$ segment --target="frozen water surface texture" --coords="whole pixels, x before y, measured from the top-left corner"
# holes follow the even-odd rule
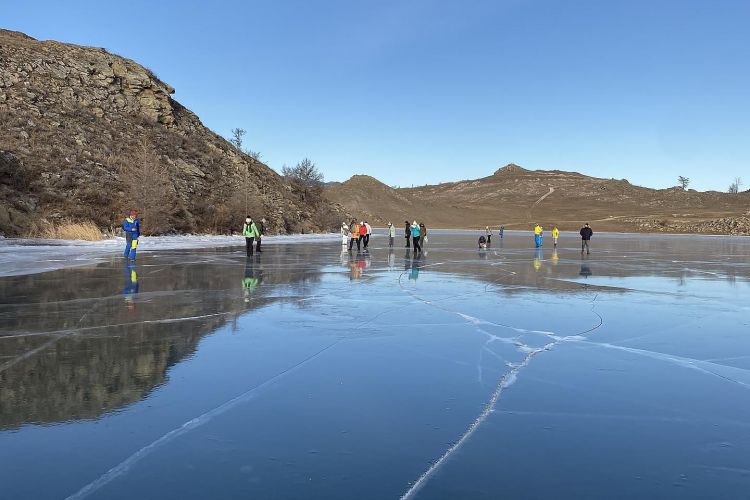
[[[750,485],[750,240],[738,238],[595,234],[590,256],[581,256],[578,237],[563,233],[559,249],[533,250],[531,235],[509,232],[486,250],[476,249],[477,233],[432,231],[423,254],[415,257],[399,237],[390,251],[383,235],[374,235],[368,252],[350,253],[331,240],[269,245],[262,254],[247,258],[242,248],[145,251],[134,265],[98,252],[95,262],[46,272],[0,277],[0,499],[411,498],[748,498]]]

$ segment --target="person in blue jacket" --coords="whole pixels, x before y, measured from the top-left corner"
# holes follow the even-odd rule
[[[123,257],[135,260],[139,235],[140,237],[140,223],[135,210],[130,210],[129,216],[123,221],[122,228],[125,234],[126,243]]]

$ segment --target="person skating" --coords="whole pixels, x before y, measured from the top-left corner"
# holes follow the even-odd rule
[[[410,227],[411,235],[412,236],[413,250],[414,253],[421,252],[422,250],[420,243],[420,228],[417,222],[415,220]]]
[[[360,233],[360,225],[353,219],[350,225],[351,237],[349,244],[349,250],[351,251],[354,243],[357,242],[358,251],[360,251],[360,241],[359,237]]]
[[[389,248],[393,248],[394,244],[395,234],[396,236],[396,230],[394,225],[390,222],[388,222],[389,238]]]
[[[535,248],[539,248],[543,246],[543,227],[538,224],[536,224],[534,228],[535,242]]]
[[[265,218],[261,218],[260,222],[257,224],[258,234],[256,240],[256,251],[260,253],[262,253],[261,246],[261,241],[265,231],[265,222],[266,222]]]
[[[559,230],[555,225],[552,230],[553,246],[553,248],[556,248],[557,246],[559,235]]]
[[[583,254],[585,249],[587,255],[590,254],[589,245],[590,240],[592,235],[593,235],[593,231],[590,227],[588,223],[587,223],[581,228],[580,233],[582,240],[581,254]]]
[[[258,230],[256,225],[253,221],[251,217],[248,215],[243,226],[243,235],[246,240],[246,256],[254,256],[253,243],[258,234]]]
[[[122,223],[122,228],[124,232],[126,241],[123,256],[130,259],[135,260],[137,251],[138,239],[141,233],[140,227],[140,223],[135,210],[130,210],[129,215]]]
[[[492,245],[491,244],[491,231],[489,227],[490,226],[486,226],[485,231],[487,243],[488,246]]]
[[[364,248],[367,249],[369,242],[370,236],[372,232],[372,228],[371,227],[367,221],[364,221],[364,225],[366,229],[366,231],[364,239]]]
[[[411,225],[410,224],[407,219],[407,221],[405,221],[405,234],[404,234],[406,241],[406,248],[410,248],[411,229]]]
[[[501,239],[503,239],[504,229],[504,225],[500,225],[499,230],[499,235]]]
[[[426,227],[423,222],[419,224],[420,232],[420,242],[421,246],[424,246],[427,241],[427,232]]]

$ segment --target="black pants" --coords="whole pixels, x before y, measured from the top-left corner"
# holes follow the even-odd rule
[[[584,254],[584,248],[587,254],[591,253],[590,252],[589,247],[589,240],[582,240],[582,248],[581,253]]]
[[[491,234],[488,234],[487,237],[487,243],[488,245],[491,244]]]
[[[257,238],[256,247],[256,251],[258,252],[262,252],[261,247],[261,237],[259,237]]]
[[[410,237],[409,235],[405,235],[406,243],[406,248],[410,248]]]
[[[246,255],[248,256],[252,256],[253,254],[253,245],[254,237],[246,237]]]
[[[355,241],[356,241],[357,247],[359,252],[360,251],[360,247],[363,236],[359,235],[361,236],[355,237],[353,236],[350,240],[349,246],[349,250],[351,250]]]
[[[370,235],[369,233],[364,236],[364,248],[368,248],[367,247],[369,243]]]
[[[413,243],[414,251],[415,252],[419,251],[420,253],[422,250],[420,244],[420,238],[419,236],[415,236],[411,239],[413,239]]]

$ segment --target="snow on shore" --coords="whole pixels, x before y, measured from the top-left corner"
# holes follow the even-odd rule
[[[0,276],[9,276],[31,274],[104,261],[114,256],[119,256],[124,247],[124,238],[118,237],[113,239],[92,242],[87,241],[52,240],[42,239],[8,239],[0,238]],[[183,235],[179,236],[169,236],[143,237],[139,238],[138,253],[165,250],[213,248],[236,246],[244,246],[246,240],[241,236]],[[264,236],[262,245],[285,244],[335,240],[341,237],[337,234],[300,234],[296,235]]]

